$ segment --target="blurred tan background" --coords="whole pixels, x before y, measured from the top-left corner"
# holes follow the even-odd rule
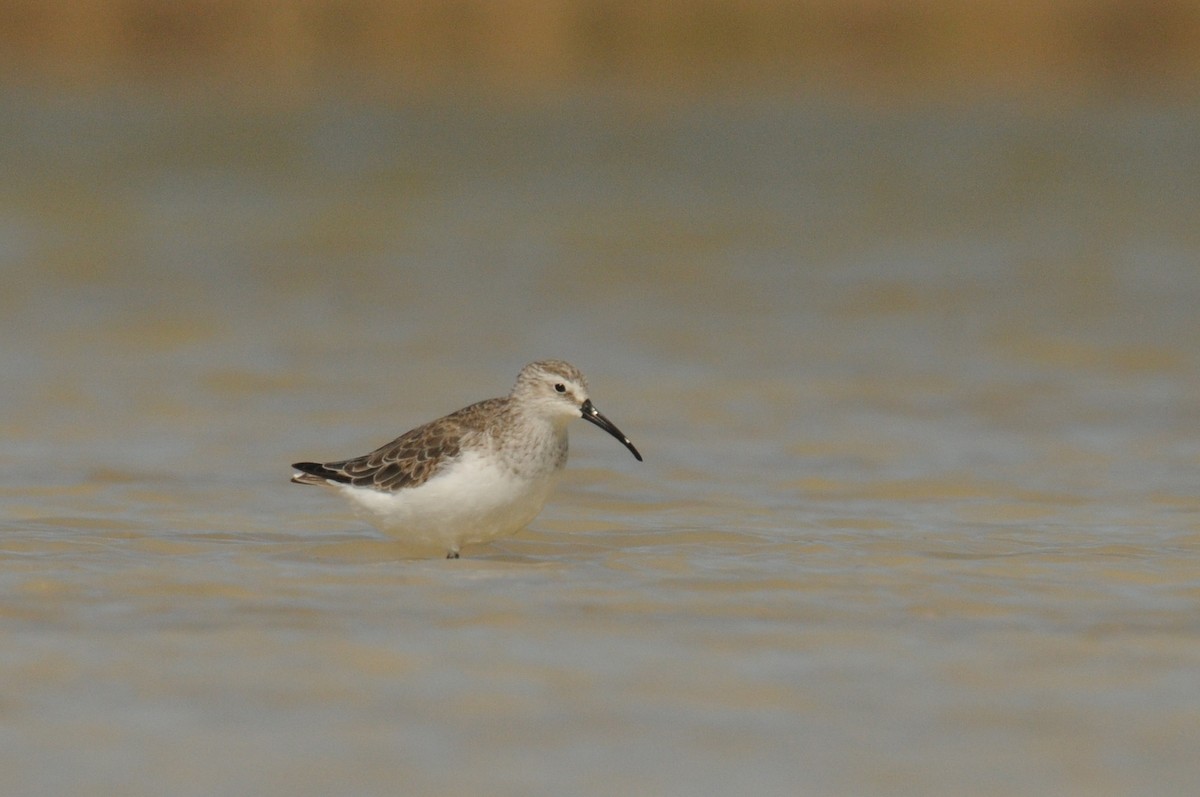
[[[1175,0],[1069,0],[1047,3],[1024,0],[762,0],[758,2],[650,0],[399,0],[178,0],[3,0],[0,4],[0,65],[7,81],[88,86],[115,80],[186,81],[189,87],[206,85],[251,98],[297,99],[322,86],[401,96],[460,87],[531,93],[595,81],[682,91],[762,85],[850,91],[880,98],[930,91],[971,96],[980,91],[1023,95],[1033,92],[1188,92],[1196,88],[1200,64],[1200,3]]]

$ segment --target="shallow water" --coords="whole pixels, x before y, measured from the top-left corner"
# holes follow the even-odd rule
[[[0,468],[0,765],[8,793],[172,794],[487,793],[510,794],[1185,794],[1197,783],[1200,728],[1200,314],[1200,109],[1132,106],[867,108],[773,98],[677,103],[592,95],[514,107],[447,102],[388,109],[332,100],[300,110],[252,113],[134,96],[35,98],[9,93],[0,114],[0,254],[7,289],[0,295]],[[554,501],[527,531],[455,561],[413,561],[322,492],[288,484],[289,461],[357,455],[417,423],[506,389],[526,360],[563,356],[588,372],[597,405],[636,442],[646,463],[585,423],[572,431],[572,464]]]

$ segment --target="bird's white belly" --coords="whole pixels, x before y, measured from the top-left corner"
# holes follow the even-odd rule
[[[558,471],[553,470],[535,477],[520,476],[493,459],[476,453],[466,453],[446,471],[417,487],[388,492],[347,485],[338,487],[358,512],[383,531],[415,549],[457,550],[463,545],[483,542],[515,533],[534,519],[544,506],[557,481]]]

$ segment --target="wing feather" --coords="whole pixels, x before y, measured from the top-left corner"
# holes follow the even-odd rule
[[[316,478],[301,483],[334,482],[366,487],[388,492],[420,486],[461,455],[463,446],[471,437],[487,433],[488,419],[494,419],[507,403],[508,398],[496,398],[479,402],[437,420],[412,429],[394,440],[365,455],[351,459],[326,463],[297,463],[294,467]]]

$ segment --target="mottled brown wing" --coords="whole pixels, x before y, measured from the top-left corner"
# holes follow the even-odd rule
[[[387,491],[394,491],[423,484],[441,469],[459,457],[464,438],[485,431],[485,422],[508,399],[488,399],[407,432],[391,442],[361,457],[338,462],[325,463],[325,468],[338,474],[337,481]]]

